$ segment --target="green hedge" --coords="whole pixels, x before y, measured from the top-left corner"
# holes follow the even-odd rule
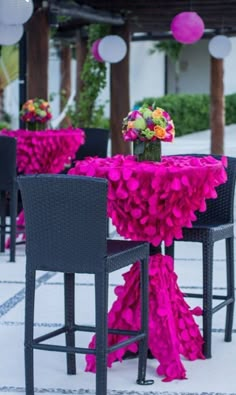
[[[210,107],[209,95],[203,94],[179,94],[177,95],[171,94],[159,98],[149,97],[135,103],[135,108],[140,106],[144,103],[151,105],[155,103],[156,106],[163,108],[168,112],[169,112],[174,122],[176,131],[176,137],[194,132],[201,131],[209,129]],[[226,118],[225,119],[226,125],[236,123],[236,94],[225,95]]]

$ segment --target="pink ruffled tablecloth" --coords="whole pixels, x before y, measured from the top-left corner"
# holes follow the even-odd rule
[[[7,136],[13,137],[17,139],[17,169],[19,173],[27,174],[52,173],[58,173],[62,171],[66,164],[70,164],[80,146],[84,144],[85,140],[85,135],[82,129],[67,128],[69,129],[36,131],[30,131],[21,129],[17,130],[2,130],[1,133]],[[24,212],[22,210],[17,218],[18,234],[24,223]],[[6,243],[7,249],[10,245],[10,237]]]
[[[69,173],[96,177],[103,177],[109,180],[108,197],[108,213],[121,236],[135,240],[145,240],[157,246],[163,241],[168,245],[172,244],[173,238],[182,239],[182,227],[192,227],[192,221],[196,220],[195,210],[204,211],[206,208],[206,198],[217,198],[215,188],[226,181],[226,157],[219,161],[210,156],[206,157],[175,156],[163,158],[161,163],[153,162],[137,162],[134,156],[126,156],[118,155],[111,158],[90,158],[77,162],[75,168],[70,169]],[[149,348],[152,354],[159,362],[157,373],[164,377],[163,381],[186,378],[186,372],[180,357],[182,355],[189,360],[204,359],[202,352],[203,339],[198,327],[194,320],[193,315],[201,315],[202,311],[200,307],[190,310],[177,283],[177,276],[174,271],[172,257],[157,254],[150,257],[149,270]],[[139,273],[139,266],[136,262],[128,272],[124,274],[124,285],[116,287],[115,291],[117,298],[108,315],[109,327],[124,329],[136,329],[140,328]],[[108,367],[116,360],[121,360],[126,351],[137,352],[138,346],[134,344],[108,355]],[[96,371],[96,361],[94,355],[87,355],[86,371]],[[124,337],[110,334],[109,339],[109,344],[113,344]],[[95,336],[89,345],[94,348]]]
[[[53,130],[35,131],[21,130],[21,129],[12,131],[4,130],[1,133],[8,136],[17,138],[17,166],[18,172],[25,174],[50,173],[58,173],[62,171],[66,164],[70,164],[71,160],[74,159],[76,152],[85,141],[85,135],[83,130],[79,129],[67,128],[69,129]]]

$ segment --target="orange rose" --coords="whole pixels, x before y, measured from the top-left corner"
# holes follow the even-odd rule
[[[127,127],[127,129],[133,129],[134,127],[134,123],[130,121],[129,120]]]
[[[28,105],[28,111],[33,112],[35,109],[34,105]]]
[[[157,124],[154,128],[155,136],[160,139],[164,139],[166,135],[166,133],[165,129],[158,125]]]
[[[162,116],[163,112],[162,109],[158,108],[152,112],[152,117],[155,118],[160,118],[158,117]]]

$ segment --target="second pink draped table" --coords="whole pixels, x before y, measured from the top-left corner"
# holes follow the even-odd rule
[[[28,174],[53,173],[58,173],[62,171],[66,164],[70,163],[72,159],[74,159],[76,152],[85,141],[85,135],[83,129],[79,129],[67,128],[69,129],[36,131],[30,131],[22,129],[16,130],[3,130],[1,133],[7,136],[14,137],[17,139],[17,169],[19,173]]]
[[[154,162],[137,162],[134,156],[126,156],[118,155],[111,158],[90,158],[77,162],[75,167],[68,172],[73,174],[107,178],[109,182],[108,195],[108,214],[120,235],[133,240],[147,241],[154,246],[158,246],[162,242],[169,246],[174,238],[181,239],[183,227],[192,227],[192,221],[196,220],[195,211],[206,211],[206,199],[217,197],[215,188],[226,181],[225,158],[219,161],[209,156],[204,158],[185,156],[162,157],[162,163]],[[203,338],[193,316],[203,314],[200,307],[191,310],[178,286],[172,258],[159,253],[150,257],[149,268],[149,348],[152,354],[160,363],[156,370],[159,375],[164,376],[163,381],[186,378],[186,371],[181,360],[181,355],[190,360],[204,359],[202,352]],[[114,327],[122,329],[136,329],[140,328],[139,299],[139,280],[138,265],[134,264],[128,272],[124,274],[124,285],[116,287],[115,292],[117,297],[108,315],[109,327]],[[108,356],[108,367],[116,360],[121,360],[127,351],[135,352],[139,349],[137,345],[131,345]],[[96,371],[96,362],[93,355],[87,355],[86,371]],[[109,334],[109,345],[117,342],[117,335]],[[94,348],[95,336],[89,345]]]
[[[67,128],[69,129],[36,131],[30,131],[21,129],[15,130],[2,130],[1,134],[12,137],[17,138],[17,172],[24,174],[32,174],[59,173],[64,169],[65,165],[70,164],[80,146],[85,143],[85,135],[82,129]],[[20,226],[24,225],[24,214],[23,211],[19,214],[17,221],[17,225]],[[8,239],[7,245],[9,245],[9,241]]]

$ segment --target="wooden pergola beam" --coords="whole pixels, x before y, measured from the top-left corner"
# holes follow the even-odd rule
[[[77,62],[76,75],[76,98],[77,102],[79,101],[79,97],[80,93],[82,90],[84,85],[82,79],[81,80],[81,75],[88,50],[87,47],[87,38],[83,37],[80,30],[77,30],[76,35],[76,58]]]
[[[225,109],[224,86],[223,78],[224,72],[224,63],[223,59],[217,59],[211,56],[211,73],[210,80],[211,78],[210,93],[211,102],[210,105],[210,117],[211,139],[211,153],[213,154],[220,155],[224,154],[224,137],[225,115]]]
[[[130,101],[129,78],[129,58],[130,36],[130,32],[128,24],[121,27],[112,27],[112,34],[116,34],[123,38],[127,45],[127,53],[125,57],[122,61],[117,63],[111,64],[111,70],[110,97],[110,118],[111,122],[110,127],[111,127],[112,145],[112,155],[119,154],[130,154],[130,144],[124,141],[122,135],[122,120],[127,114],[130,110]]]
[[[73,20],[74,19],[81,19],[87,21],[91,23],[105,23],[119,26],[124,24],[125,22],[123,18],[120,14],[107,11],[100,10],[96,10],[89,6],[85,5],[81,5],[72,1],[68,2],[60,2],[53,0],[50,4],[50,11],[61,16],[68,17]]]
[[[48,15],[47,10],[42,9],[38,9],[33,15],[27,24],[27,29],[26,33],[27,37],[27,98],[31,99],[37,97],[47,100],[48,96],[48,68],[49,46],[49,30]]]
[[[60,54],[60,78],[61,76],[60,83],[60,111],[63,111],[65,105],[71,94],[71,48],[69,44],[62,43]],[[63,121],[61,123],[61,127],[67,127],[71,124],[66,116]]]

